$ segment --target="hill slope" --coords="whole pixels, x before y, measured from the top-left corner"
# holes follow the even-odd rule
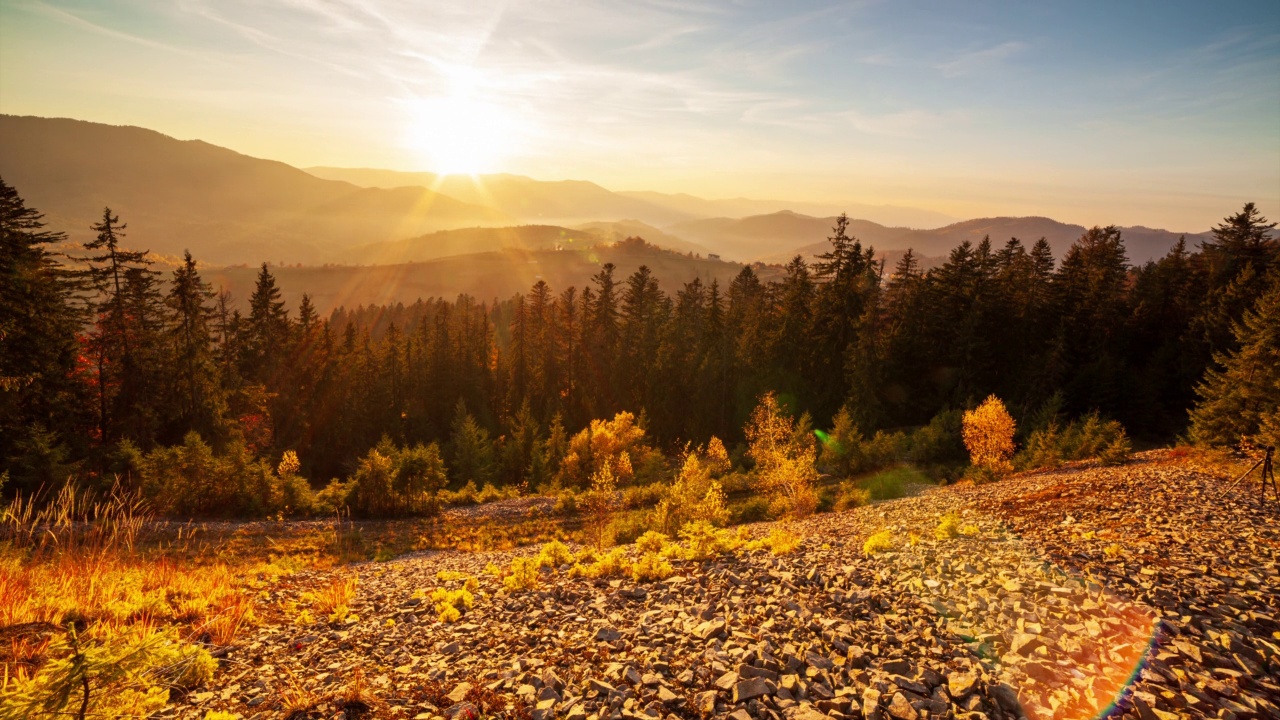
[[[186,694],[180,716],[199,717],[212,708],[244,712],[285,690],[311,668],[335,667],[307,684],[332,715],[354,667],[381,679],[370,684],[371,700],[401,705],[409,715],[456,717],[465,701],[480,704],[490,715],[569,718],[665,716],[773,720],[964,718],[1139,718],[1276,717],[1280,711],[1277,587],[1280,583],[1280,536],[1274,513],[1248,491],[1220,500],[1211,497],[1221,481],[1153,452],[1120,469],[1088,467],[1017,477],[983,486],[938,488],[916,497],[811,518],[786,527],[805,538],[796,552],[775,557],[766,550],[729,552],[707,562],[675,561],[675,575],[661,581],[571,578],[554,569],[539,572],[537,589],[509,592],[483,568],[537,553],[535,549],[483,553],[439,552],[359,568],[359,589],[349,608],[360,617],[338,628],[265,623],[226,660],[256,680],[223,693]],[[442,623],[417,593],[442,585],[437,573],[445,570],[477,577],[475,603],[457,623]],[[334,576],[313,574],[260,602],[278,607]],[[934,531],[944,513],[958,513],[973,533],[936,539]],[[862,546],[868,535],[889,527],[897,542],[892,551],[867,555]],[[444,519],[451,524],[484,522],[479,512],[455,511]],[[758,538],[773,528],[766,524],[748,531]]]
[[[418,188],[387,190],[359,188],[348,183],[320,179],[283,163],[253,158],[200,141],[180,141],[150,130],[70,120],[0,115],[0,176],[17,189],[28,205],[43,211],[52,228],[67,231],[76,242],[91,236],[89,225],[100,220],[105,205],[129,225],[127,245],[175,256],[188,248],[201,260],[218,263],[282,259],[291,262],[322,262],[331,259],[335,250],[361,243],[412,236],[443,228],[510,223],[502,213]]]

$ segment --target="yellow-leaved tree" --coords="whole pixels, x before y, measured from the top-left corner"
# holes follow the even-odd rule
[[[646,442],[645,431],[631,412],[620,412],[611,420],[595,419],[585,428],[571,438],[557,478],[563,486],[581,488],[589,486],[593,475],[608,467],[616,481],[625,484],[631,480],[638,463],[641,468],[656,452]]]
[[[712,477],[712,461],[701,459],[697,451],[687,449],[681,468],[675,479],[655,508],[653,514],[653,526],[667,534],[675,534],[688,522],[705,521],[715,526],[723,526],[729,518],[725,495],[721,483]]]
[[[774,393],[765,393],[750,417],[745,432],[749,445],[748,453],[756,465],[754,472],[758,485],[768,498],[774,513],[798,517],[802,517],[812,513],[818,504],[814,485],[817,475],[814,465],[816,450],[807,433],[797,433],[795,420],[783,410]]]
[[[975,409],[965,412],[962,425],[963,441],[970,455],[971,463],[977,468],[997,476],[1005,474],[1013,470],[1010,461],[1014,453],[1015,422],[1000,399],[993,394]]]

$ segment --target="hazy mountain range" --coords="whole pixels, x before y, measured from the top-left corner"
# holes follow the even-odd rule
[[[934,264],[962,240],[978,241],[988,234],[997,246],[1014,236],[1029,244],[1045,236],[1059,258],[1085,228],[1039,217],[974,219],[957,222],[938,213],[903,207],[823,204],[745,199],[714,200],[656,192],[615,192],[586,181],[542,181],[515,175],[449,176],[370,169],[311,168],[305,171],[280,162],[254,158],[200,141],[181,141],[150,130],[72,120],[0,115],[0,175],[75,244],[89,239],[105,205],[128,224],[126,245],[173,257],[188,249],[205,265],[303,264],[388,265],[414,269],[417,279],[394,283],[431,296],[466,287],[484,297],[525,289],[507,285],[542,275],[582,284],[603,255],[593,248],[634,235],[674,252],[661,255],[670,282],[737,272],[730,261],[780,263],[797,254],[812,256],[824,250],[838,211],[851,214],[850,232],[893,262],[909,247]],[[1180,233],[1137,227],[1123,229],[1131,263],[1163,255]],[[547,253],[571,250],[553,274],[530,267],[533,252],[545,268]],[[387,270],[360,279],[347,270],[346,286],[377,288]],[[477,272],[464,272],[469,255],[492,279],[481,283]],[[360,303],[374,300],[378,292],[360,292]],[[1193,246],[1209,234],[1186,234]],[[713,253],[727,262],[707,266]]]

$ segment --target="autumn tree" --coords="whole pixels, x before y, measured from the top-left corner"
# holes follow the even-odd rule
[[[771,502],[771,508],[775,514],[802,517],[812,513],[816,507],[817,498],[814,486],[817,476],[814,464],[816,453],[813,443],[796,432],[797,423],[781,406],[773,393],[765,393],[760,399],[748,422],[745,432],[749,445],[748,453],[755,464],[754,475],[758,486]]]
[[[1008,473],[1012,468],[1009,462],[1014,452],[1015,423],[1000,399],[992,395],[975,409],[965,412],[963,419],[963,440],[973,466],[996,476]]]

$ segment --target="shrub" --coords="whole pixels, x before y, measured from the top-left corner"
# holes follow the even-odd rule
[[[281,511],[286,514],[295,513],[305,515],[312,515],[316,509],[316,497],[308,481],[297,475],[287,475],[279,478],[280,487]]]
[[[479,504],[479,489],[474,481],[469,481],[456,491],[442,490],[437,494],[438,501],[443,505],[452,506],[473,506]]]
[[[589,425],[570,439],[567,452],[561,463],[557,479],[564,486],[581,488],[589,485],[597,474],[608,467],[617,481],[626,482],[632,479],[637,464],[643,467],[654,460],[655,455],[661,456],[645,443],[645,431],[631,412],[620,412],[611,420],[594,419]]]
[[[615,500],[616,480],[610,465],[606,464],[591,475],[591,489],[583,495],[582,506],[588,516],[588,530],[593,535],[596,547],[603,548],[612,542],[610,527]]]
[[[672,565],[665,559],[655,552],[646,552],[631,567],[631,577],[638,582],[647,582],[666,579],[672,575],[674,571]]]
[[[771,553],[776,556],[788,554],[796,550],[802,542],[802,538],[787,530],[781,527],[774,527],[764,539],[764,543]]]
[[[281,460],[277,466],[277,475],[284,477],[290,475],[297,475],[301,469],[300,461],[296,452],[292,450],[286,450],[283,454]]]
[[[946,540],[955,537],[960,534],[961,522],[959,517],[953,513],[948,513],[940,519],[939,525],[934,529],[935,540]]]
[[[896,546],[890,529],[884,529],[869,536],[863,547],[864,554],[869,556],[874,554],[893,550]]]
[[[188,517],[218,515],[262,516],[280,511],[284,507],[280,480],[268,463],[254,456],[242,442],[230,442],[221,455],[215,454],[196,432],[186,434],[181,446],[159,447],[144,453],[127,441],[121,443],[120,454],[127,473],[135,476],[135,484],[160,514]]]
[[[669,540],[668,536],[660,532],[649,530],[640,536],[634,543],[640,551],[646,553],[653,553],[660,552]]]
[[[725,503],[725,494],[719,482],[711,478],[711,468],[701,460],[695,452],[687,452],[678,475],[655,509],[653,515],[653,524],[664,532],[673,532],[690,522],[705,521],[717,526],[723,526],[730,518]]]
[[[605,536],[610,544],[629,544],[633,542],[651,528],[647,512],[631,512],[615,518],[610,521]]]
[[[625,488],[622,492],[621,507],[628,509],[634,509],[655,506],[667,492],[667,488],[659,483],[651,483],[642,485],[635,485]]]
[[[767,499],[759,497],[752,497],[739,503],[731,509],[732,523],[737,524],[758,522],[771,519],[770,504]]]
[[[591,562],[585,566],[581,564],[575,566],[570,572],[571,576],[584,576],[590,578],[596,578],[625,575],[631,572],[631,564],[623,549],[619,547],[597,557]]]
[[[355,485],[354,481],[344,482],[333,478],[325,487],[314,496],[313,509],[316,514],[332,515],[349,508],[349,500]]]
[[[512,592],[536,589],[539,585],[539,578],[538,571],[541,566],[537,558],[517,558],[512,561],[508,574],[503,578],[503,585],[507,590]]]
[[[88,715],[106,717],[136,717],[147,716],[165,707],[169,700],[169,689],[190,690],[211,679],[218,664],[206,650],[179,641],[176,629],[157,630],[141,627],[110,629],[99,626],[96,632],[82,637],[73,628],[51,641],[46,651],[47,661],[30,677],[9,677],[0,704],[0,716],[14,718],[72,716]]]
[[[967,459],[967,452],[963,440],[963,412],[958,410],[944,410],[935,415],[926,426],[917,429],[906,438],[906,456],[909,461],[918,465],[961,463]]]
[[[476,500],[477,504],[485,504],[505,499],[516,495],[516,493],[512,493],[505,490],[501,490],[492,484],[485,483],[476,495]]]
[[[834,503],[834,510],[843,511],[867,505],[871,500],[871,494],[870,490],[858,487],[853,481],[845,480],[839,484]]]
[[[1103,418],[1095,412],[1071,422],[1060,431],[1056,420],[1050,420],[1046,426],[1033,432],[1028,439],[1024,450],[1015,457],[1014,464],[1021,469],[1055,468],[1063,462],[1097,457],[1102,464],[1115,465],[1127,461],[1131,452],[1131,446],[1125,430],[1119,422]]]
[[[574,558],[572,553],[567,546],[557,540],[552,540],[543,546],[537,557],[539,567],[557,568],[563,565],[567,565],[572,563]]]
[[[350,497],[351,509],[358,514],[371,517],[380,517],[415,514],[433,514],[438,511],[436,493],[447,481],[446,471],[437,444],[417,445],[410,448],[398,448],[385,438],[364,457],[352,477],[354,484]]]
[[[705,463],[713,476],[720,476],[730,471],[733,465],[732,461],[722,441],[717,436],[712,436],[706,447],[705,454]]]
[[[558,494],[553,509],[553,513],[559,515],[569,515],[577,513],[578,509],[578,498],[571,489],[565,489]]]
[[[686,555],[687,559],[698,561],[705,560],[718,555],[723,549],[720,536],[715,527],[705,520],[701,520],[688,523],[679,531],[679,536],[686,544]]]
[[[434,603],[438,618],[442,622],[448,623],[456,621],[473,606],[474,600],[472,592],[466,587],[453,590],[442,588],[438,588],[432,592],[430,598]]]
[[[814,464],[816,454],[813,444],[807,436],[798,436],[796,422],[783,412],[775,396],[767,392],[761,398],[749,421],[746,432],[750,445],[749,453],[755,464],[755,476],[776,514],[802,517],[812,513],[817,503],[814,485],[817,475]]]
[[[1015,423],[1002,402],[995,395],[991,395],[974,410],[966,412],[963,417],[963,437],[965,446],[969,451],[971,462],[974,466],[986,469],[998,475],[1006,473],[1012,469],[1009,461],[1014,452],[1013,438],[1015,431]]]
[[[849,407],[842,407],[833,420],[833,429],[828,433],[817,433],[822,441],[822,451],[817,463],[829,473],[844,477],[880,468],[893,464],[906,454],[909,444],[907,436],[902,433],[886,433],[878,430],[871,438],[865,438],[853,420]]]

